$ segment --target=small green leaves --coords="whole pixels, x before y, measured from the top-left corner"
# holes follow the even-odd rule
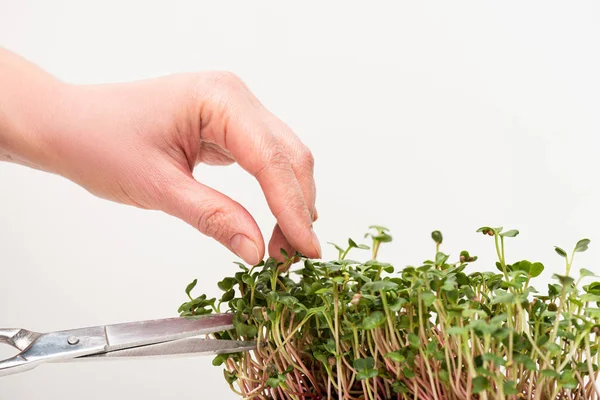
[[[192,299],[190,293],[196,285],[197,283],[197,279],[195,279],[189,284],[188,284],[185,290],[185,292],[188,296],[191,300]]]
[[[565,370],[560,376],[558,381],[560,386],[561,386],[567,389],[574,389],[576,388],[578,384],[577,380],[574,375],[574,372],[569,370]]]
[[[194,298],[191,293],[197,285],[197,279],[187,285],[185,302],[177,309],[182,318],[197,319],[210,313],[233,313],[233,328],[212,334],[214,339],[252,341],[258,344],[254,352],[217,355],[212,364],[223,367],[225,380],[244,396],[251,398],[331,397],[336,398],[436,398],[428,387],[432,377],[436,377],[430,389],[445,398],[463,398],[467,392],[474,398],[534,397],[538,390],[543,396],[566,393],[579,396],[584,390],[579,384],[590,381],[590,370],[597,371],[598,339],[600,335],[600,282],[589,282],[596,268],[586,269],[576,265],[579,275],[573,279],[570,275],[573,258],[558,246],[554,250],[566,260],[552,267],[553,281],[540,293],[533,287],[545,288],[544,279],[536,280],[545,270],[541,262],[506,259],[513,253],[504,246],[520,232],[499,227],[482,227],[478,231],[493,238],[488,245],[493,259],[476,269],[469,263],[478,259],[466,250],[441,252],[439,248],[444,239],[440,231],[433,231],[430,236],[437,245],[424,261],[401,269],[376,258],[379,247],[392,239],[387,227],[373,226],[368,236],[373,242],[369,261],[356,261],[347,257],[349,250],[370,248],[349,238],[347,247],[334,245],[339,254],[335,261],[310,260],[298,253],[287,255],[303,262],[293,267],[289,259],[283,263],[271,258],[251,267],[239,263],[234,273],[218,282],[220,301],[203,294]],[[583,238],[575,245],[574,252],[586,252],[591,241]]]
[[[241,337],[247,338],[250,339],[256,337],[258,330],[256,326],[241,323],[234,326],[237,334]]]
[[[235,297],[235,291],[236,290],[232,289],[223,294],[220,300],[222,302],[227,302],[231,300]]]
[[[366,369],[370,369],[374,368],[374,359],[370,357],[366,358],[362,358],[356,359],[352,362],[354,367],[357,371],[361,371]]]
[[[373,225],[368,228],[370,229],[374,229],[378,233],[374,234],[369,233],[365,235],[365,237],[370,236],[372,237],[374,241],[383,243],[390,242],[392,241],[392,237],[389,233],[388,229],[384,227],[375,225]]]
[[[272,388],[276,388],[280,386],[283,383],[285,383],[286,377],[282,374],[278,374],[277,376],[268,378],[266,382],[266,385]]]
[[[539,262],[536,262],[532,264],[530,270],[529,275],[534,278],[539,276],[544,270],[544,266],[543,264]]]
[[[498,290],[495,296],[491,299],[491,304],[510,304],[514,303],[516,297],[513,293],[505,292],[507,291]]]
[[[390,352],[388,353],[383,357],[388,358],[398,363],[402,363],[405,362],[406,358],[404,355],[397,351],[393,351],[395,352]]]
[[[373,358],[367,357],[368,358],[356,359],[352,362],[354,367],[357,371],[357,379],[362,380],[374,378],[378,376],[378,371],[374,367],[375,363]]]
[[[473,386],[472,391],[475,395],[489,388],[489,382],[487,378],[480,376],[473,378],[472,384]]]
[[[510,230],[508,231],[502,232],[501,231],[500,236],[505,237],[516,237],[519,233],[519,231],[517,230]]]
[[[574,281],[575,280],[571,277],[562,275],[554,274],[553,277],[559,281],[563,287],[572,284]]]
[[[580,276],[583,277],[597,277],[597,275],[593,272],[587,269],[583,268],[581,269],[580,270]]]
[[[385,314],[383,312],[379,311],[374,311],[369,315],[365,317],[364,318],[362,322],[362,327],[367,330],[374,329],[384,324],[386,320]]]
[[[417,348],[420,347],[420,341],[419,337],[415,334],[413,333],[409,333],[408,336],[408,341],[411,347]]]
[[[363,291],[372,292],[376,292],[393,290],[397,288],[398,288],[398,284],[392,281],[388,280],[381,280],[379,281],[369,282],[362,287]]]
[[[576,252],[583,252],[587,250],[590,243],[590,240],[588,239],[582,239],[577,242],[577,243],[574,250]]]
[[[435,300],[436,298],[436,296],[430,291],[425,291],[421,293],[421,299],[427,307],[431,306]]]
[[[468,332],[468,329],[463,327],[451,327],[447,329],[446,332],[449,335],[460,335],[464,334]]]
[[[567,258],[567,254],[562,248],[555,246],[555,250],[557,254],[558,254],[562,257]]]
[[[518,390],[516,386],[516,382],[511,380],[512,381],[505,381],[503,384],[503,391],[505,395],[516,395],[518,394]]]
[[[236,282],[236,280],[237,279],[228,277],[229,278],[224,278],[222,281],[218,282],[218,286],[221,290],[225,291],[229,291],[233,286]]]
[[[560,374],[554,370],[550,369],[545,369],[540,371],[541,375],[548,378],[556,378],[560,376]]]
[[[480,232],[484,234],[485,235],[493,236],[501,232],[502,231],[502,227],[495,228],[489,227],[485,226],[487,227],[482,227],[477,230],[477,232]]]

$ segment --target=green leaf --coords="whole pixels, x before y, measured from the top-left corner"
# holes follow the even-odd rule
[[[350,237],[348,240],[349,247],[353,248],[357,248],[358,246]]]
[[[408,379],[411,379],[415,377],[415,373],[409,367],[405,367],[403,370],[403,372],[404,376]]]
[[[197,279],[195,279],[189,284],[188,284],[185,290],[185,292],[191,299],[190,293],[196,285],[197,283]]]
[[[363,329],[370,330],[382,325],[385,322],[386,318],[384,313],[380,311],[374,311],[363,319],[362,324]]]
[[[600,309],[591,307],[588,307],[584,309],[584,312],[588,315],[593,318],[600,318]]]
[[[596,294],[588,293],[581,295],[579,299],[580,300],[583,302],[600,302],[600,295]]]
[[[447,329],[446,332],[449,335],[461,335],[467,332],[468,331],[467,328],[461,327],[451,327]]]
[[[542,376],[550,378],[556,378],[560,376],[560,374],[554,370],[550,369],[545,369],[540,371],[542,375]]]
[[[489,361],[493,362],[496,366],[501,366],[505,365],[506,361],[505,359],[492,353],[487,353],[482,356],[483,361]]]
[[[399,297],[400,298],[396,298],[393,302],[389,304],[389,309],[394,312],[399,312],[402,308],[402,307],[407,301],[406,299]]]
[[[392,388],[393,392],[399,394],[408,392],[408,389],[404,383],[400,381],[396,381],[392,383]]]
[[[472,385],[473,385],[472,392],[475,394],[479,393],[489,388],[489,382],[487,378],[480,376],[473,378]]]
[[[517,230],[511,230],[504,232],[500,233],[500,236],[505,237],[516,237],[519,233],[519,231]]]
[[[285,259],[289,259],[289,256],[286,250],[282,248],[280,248],[280,252],[284,257]]]
[[[514,395],[518,394],[518,392],[515,381],[505,381],[503,384],[503,390],[505,395]]]
[[[559,379],[559,384],[563,387],[569,389],[574,389],[577,387],[578,383],[574,375],[573,371],[567,370],[561,374],[561,375]]]
[[[279,302],[289,307],[290,307],[298,303],[299,303],[299,301],[296,297],[289,295],[280,295],[279,298]]]
[[[390,352],[388,353],[383,357],[388,358],[389,358],[396,362],[401,363],[405,361],[406,359],[406,357],[399,352],[397,351],[393,351],[395,352]]]
[[[588,277],[590,276],[597,277],[597,275],[591,271],[587,269],[583,268],[581,269],[580,270],[580,276],[583,277]]]
[[[544,266],[543,264],[539,262],[536,262],[532,264],[530,268],[530,273],[529,273],[531,277],[536,277],[540,275],[543,271],[544,270]]]
[[[547,350],[550,355],[553,356],[558,355],[561,351],[561,347],[555,343],[549,342],[547,343],[545,343],[543,347]]]
[[[515,299],[515,295],[513,294],[514,293],[497,291],[496,293],[499,293],[492,299],[491,304],[510,304],[514,303]]]
[[[251,275],[247,274],[243,274],[241,280],[246,284],[250,286],[253,286],[254,284],[254,279]]]
[[[327,242],[327,244],[329,244],[335,247],[339,252],[343,253],[345,250],[341,248],[341,247],[336,244],[332,242]]]
[[[250,338],[254,338],[257,335],[258,331],[257,327],[252,325],[242,324],[238,324],[235,326],[236,332],[239,336]]]
[[[436,298],[436,297],[433,292],[429,291],[425,291],[421,293],[421,299],[427,307],[431,306],[434,302]]]
[[[437,230],[432,232],[431,236],[435,243],[440,244],[442,243],[443,239],[442,233],[439,231]]]
[[[582,239],[578,241],[575,247],[575,252],[583,252],[587,250],[590,243],[590,240],[588,239]]]
[[[393,290],[398,288],[398,284],[395,283],[389,280],[379,280],[381,281],[376,281],[367,283],[363,285],[362,290],[369,291],[369,292],[384,291]]]
[[[375,369],[366,369],[359,371],[357,374],[357,379],[360,380],[364,380],[374,378],[378,376],[378,371]]]
[[[556,253],[565,258],[567,258],[567,254],[566,253],[562,248],[555,246],[555,249]]]
[[[220,300],[222,302],[227,302],[231,300],[235,297],[235,291],[236,290],[232,289],[223,294]]]
[[[574,281],[575,280],[571,277],[562,275],[554,274],[553,277],[554,278],[558,280],[564,286],[572,284]]]
[[[354,368],[358,371],[360,371],[368,369],[373,369],[375,364],[373,358],[369,357],[365,358],[354,359],[353,364]]]
[[[275,377],[271,377],[267,379],[266,384],[272,388],[276,388],[280,386],[280,384],[284,383],[285,381],[285,375],[279,374]]]
[[[234,278],[228,277],[226,278],[225,278],[217,284],[220,289],[224,291],[229,291],[233,286],[236,282],[236,281]]]
[[[411,333],[408,334],[408,340],[410,345],[417,348],[420,347],[420,341],[419,337],[415,334],[411,332]]]
[[[238,378],[236,373],[232,373],[224,369],[224,371],[223,369],[225,379],[231,386]]]
[[[219,354],[213,359],[212,364],[214,366],[220,366],[229,358],[229,354]]]
[[[519,364],[523,364],[527,370],[533,371],[537,371],[537,366],[535,362],[525,354],[515,354],[513,358],[514,361]]]
[[[449,375],[448,371],[444,370],[439,370],[437,374],[441,381],[442,380],[444,382],[448,382],[449,380]]]

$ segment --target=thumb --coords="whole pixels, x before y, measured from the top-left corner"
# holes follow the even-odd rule
[[[215,190],[196,181],[193,177],[182,174],[175,182],[179,183],[170,189],[162,209],[166,212],[190,224],[206,235],[215,239],[244,260],[247,264],[256,265],[262,260],[265,252],[265,245],[259,227],[254,219],[244,207],[227,196]]]

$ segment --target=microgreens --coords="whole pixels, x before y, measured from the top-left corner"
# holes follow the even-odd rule
[[[257,340],[257,349],[252,352],[216,356],[212,364],[225,366],[225,378],[235,392],[247,399],[457,399],[600,399],[600,394],[595,385],[598,375],[600,331],[600,281],[582,285],[585,279],[595,275],[589,270],[581,269],[576,279],[570,276],[575,253],[587,250],[590,240],[580,240],[570,254],[560,248],[554,248],[565,262],[565,275],[555,275],[544,296],[530,284],[545,270],[541,263],[524,260],[509,263],[505,257],[505,240],[517,236],[519,231],[485,227],[477,231],[493,237],[498,272],[467,272],[467,266],[478,258],[464,249],[454,263],[440,249],[444,236],[437,230],[431,236],[435,243],[435,257],[416,267],[409,266],[395,273],[392,265],[376,260],[380,244],[393,240],[386,227],[373,226],[367,236],[373,241],[369,247],[349,239],[346,247],[335,245],[339,259],[327,262],[307,259],[298,253],[282,263],[270,258],[251,268],[239,263],[240,270],[233,276],[225,278],[217,284],[224,293],[219,300],[190,296],[196,280],[185,289],[190,300],[179,307],[180,316],[189,317],[223,311],[234,313],[234,330],[213,335],[215,338]],[[350,250],[371,250],[371,258],[366,263],[347,259]],[[304,262],[300,269],[289,268],[296,256]]]

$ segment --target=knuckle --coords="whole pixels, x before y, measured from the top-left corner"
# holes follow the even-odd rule
[[[301,152],[301,153],[300,157],[302,165],[310,171],[314,171],[315,160],[314,156],[311,151],[307,148],[304,148]]]
[[[287,171],[291,170],[290,160],[288,156],[279,145],[275,145],[271,149],[267,151],[267,155],[265,158],[265,163],[261,169],[262,170],[270,169],[280,171]]]
[[[221,239],[225,235],[227,228],[228,214],[225,210],[218,208],[207,211],[201,212],[197,224],[198,230],[210,237],[217,239]]]
[[[213,84],[217,87],[236,88],[240,88],[244,86],[243,81],[235,74],[231,72],[227,71],[215,71],[210,74],[210,78]]]

